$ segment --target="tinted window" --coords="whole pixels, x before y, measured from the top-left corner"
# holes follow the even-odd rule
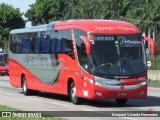
[[[46,34],[48,35],[43,35],[42,38],[42,53],[50,53],[50,35]]]
[[[56,48],[55,50],[56,46],[56,42],[57,40],[58,39],[55,38],[51,39],[51,53],[56,53]]]
[[[34,53],[35,48],[35,44],[37,35],[37,33],[32,33],[31,36],[31,48],[30,46],[31,53]]]
[[[72,43],[71,30],[69,29],[65,30],[60,30],[55,32],[53,31],[28,33],[18,34],[14,34],[10,35],[10,50],[14,53],[51,53],[58,54],[56,53],[63,54],[67,54],[71,57],[74,58],[73,45]]]
[[[35,53],[39,53],[40,51],[41,40],[40,35],[37,35],[35,41],[35,47],[34,51]]]
[[[56,52],[59,53],[61,52],[61,39],[57,39],[56,42],[57,42],[56,45]]]
[[[0,66],[6,66],[5,63],[0,63]]]
[[[51,42],[51,53],[63,53],[68,55],[74,59],[73,44],[72,42],[71,31],[72,30],[68,29],[66,30],[60,30],[53,33],[52,33],[51,37],[52,35]]]
[[[91,60],[91,71],[93,74],[110,75],[131,75],[139,73],[146,71],[145,62],[146,62],[145,57],[144,51],[143,49],[143,45],[139,36],[135,35],[136,36],[129,36],[111,35],[113,36],[105,35],[95,35],[94,39],[95,39],[93,44],[91,44],[92,49]]]
[[[36,32],[34,33],[30,33],[16,34],[10,35],[10,50],[14,53],[39,53],[41,49],[41,34],[40,32]]]
[[[84,66],[88,64],[88,58],[86,53],[86,49],[84,41],[79,37],[82,36],[87,36],[86,32],[81,30],[75,29],[74,30],[74,35],[76,43],[77,52],[80,65],[83,67],[86,67]]]
[[[16,45],[15,43],[16,49],[16,53],[21,53],[22,47],[22,34],[19,34],[15,35],[15,39]]]
[[[20,52],[26,53],[30,52],[31,42],[30,44],[31,40],[31,34],[25,34],[23,35],[22,36],[22,45],[21,43],[22,47],[22,51]]]
[[[17,51],[16,50],[16,46],[15,35],[10,35],[10,50],[13,52]]]

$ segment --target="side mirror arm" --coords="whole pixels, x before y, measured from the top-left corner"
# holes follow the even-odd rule
[[[80,36],[80,38],[84,40],[86,48],[86,51],[87,55],[91,55],[91,44],[89,40],[86,36]]]

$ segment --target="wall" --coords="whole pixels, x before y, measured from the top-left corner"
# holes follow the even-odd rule
[[[160,80],[160,70],[148,70],[148,79],[155,80]]]

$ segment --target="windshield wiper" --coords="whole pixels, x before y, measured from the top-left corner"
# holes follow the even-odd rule
[[[102,67],[108,65],[113,66],[113,64],[111,63],[103,63],[103,64],[95,66],[92,67],[100,67],[98,66]]]
[[[104,63],[100,65],[102,67],[108,65],[113,66],[113,64],[111,63]]]

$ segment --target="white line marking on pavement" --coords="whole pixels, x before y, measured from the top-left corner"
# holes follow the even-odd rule
[[[62,106],[69,107],[71,108],[71,106],[66,104],[67,103],[62,103],[54,102],[50,102],[48,103],[52,104],[56,105],[54,104]]]
[[[129,117],[119,117],[121,118],[129,120],[139,120],[134,118]]]
[[[17,94],[9,93],[3,93],[10,96],[13,96]]]
[[[9,80],[9,79],[8,75],[7,78],[5,75],[4,77],[0,77],[0,80]]]
[[[26,97],[27,99],[35,101],[43,101],[40,99],[36,98]]]
[[[93,109],[80,109],[83,111],[96,111]],[[97,112],[98,112],[98,111],[97,110]]]

